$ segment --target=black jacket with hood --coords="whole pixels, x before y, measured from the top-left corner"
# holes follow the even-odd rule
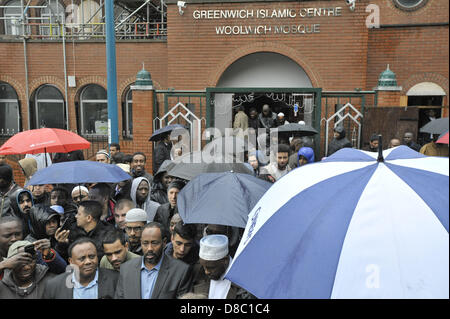
[[[151,200],[152,200],[161,204],[161,205],[167,203],[168,203],[167,188],[163,185],[162,180],[162,178],[165,172],[167,172],[170,167],[174,165],[172,161],[170,160],[165,160],[161,165],[159,169],[155,175],[151,186]]]
[[[29,190],[20,188],[16,188],[16,190],[11,192],[11,194],[9,197],[9,202],[10,210],[4,210],[1,217],[8,216],[13,216],[17,217],[22,220],[23,228],[23,237],[26,237],[30,232],[30,220],[29,215],[25,213],[20,209],[19,200],[19,196],[23,193],[28,193],[30,197],[32,202],[32,207],[34,204],[32,195]]]
[[[339,134],[339,138],[334,138],[330,143],[328,147],[328,151],[327,156],[331,155],[337,151],[343,148],[352,148],[352,145],[350,141],[345,137],[346,135],[344,128],[340,126],[338,126],[333,130]]]
[[[55,276],[55,275],[49,272],[49,268],[47,266],[36,264],[36,266],[33,283],[31,287],[24,289],[19,288],[16,283],[13,277],[13,273],[10,269],[5,270],[3,279],[0,282],[0,299],[40,299],[43,297],[45,285],[47,281]]]

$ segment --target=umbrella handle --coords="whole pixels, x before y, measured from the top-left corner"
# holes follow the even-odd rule
[[[384,162],[384,158],[382,152],[383,152],[382,143],[382,135],[378,135],[378,155],[377,162]]]

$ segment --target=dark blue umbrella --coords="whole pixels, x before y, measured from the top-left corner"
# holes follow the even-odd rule
[[[217,224],[245,228],[249,213],[262,196],[272,185],[272,184],[248,174],[244,174],[228,172],[221,173],[204,173],[199,175],[189,182],[179,193],[177,199],[178,210],[182,219],[186,223]]]
[[[125,172],[119,167],[113,164],[108,164],[92,161],[83,160],[85,161],[74,161],[58,163],[52,165],[36,172],[27,184],[26,186],[31,185],[54,184],[62,184],[66,183],[71,184],[94,183],[104,182],[105,183],[117,183],[131,178],[131,176]]]
[[[164,137],[165,135],[170,134],[171,131],[178,129],[187,129],[184,125],[178,124],[172,124],[159,129],[155,131],[152,135],[149,140],[152,141],[157,141]]]

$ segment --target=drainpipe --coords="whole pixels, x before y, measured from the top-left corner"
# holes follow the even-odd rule
[[[65,96],[65,103],[66,123],[66,129],[69,130],[69,115],[68,102],[69,104],[68,97],[68,85],[67,72],[66,53],[65,31],[65,25],[63,22],[62,27],[63,53],[64,73]]]
[[[27,116],[28,129],[31,129],[31,119],[30,115],[29,98],[29,90],[28,71],[27,50],[26,40],[25,35],[25,17],[24,4],[23,0],[21,0],[22,14],[22,36],[24,52],[24,56],[25,76],[25,83],[26,103],[28,118]]]

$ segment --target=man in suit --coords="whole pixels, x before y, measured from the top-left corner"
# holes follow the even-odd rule
[[[183,262],[166,255],[163,252],[168,239],[167,231],[162,224],[155,222],[151,222],[144,227],[141,238],[141,244],[143,252],[143,257],[133,259],[121,265],[119,281],[117,285],[115,299],[174,299],[190,291],[192,280],[191,267]]]
[[[83,237],[78,239],[70,245],[68,250],[69,256],[69,262],[74,271],[61,274],[47,282],[44,291],[43,299],[112,299],[115,293],[115,289],[118,278],[118,273],[112,270],[98,268],[98,260],[96,244],[93,240],[87,237]]]

